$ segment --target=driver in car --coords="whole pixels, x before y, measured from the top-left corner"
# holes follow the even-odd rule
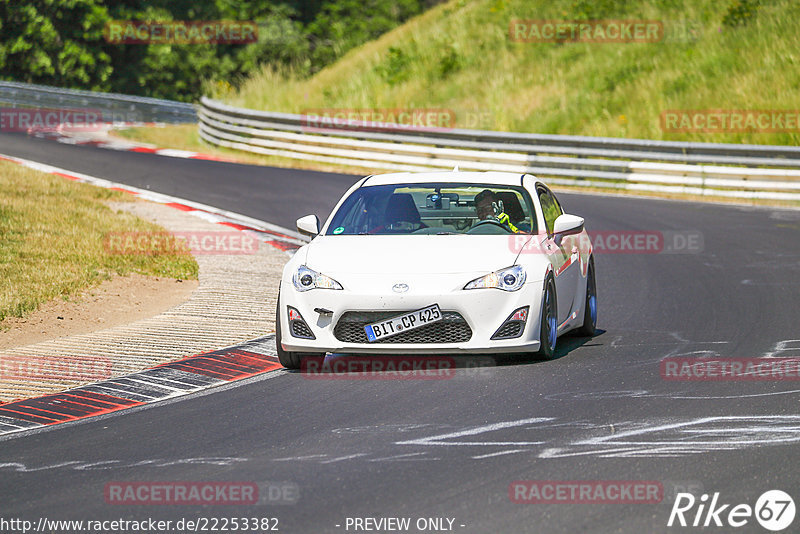
[[[502,201],[498,199],[495,193],[489,189],[485,189],[475,196],[475,203],[477,214],[479,220],[486,220],[491,219],[501,223],[514,233],[520,233],[520,230],[512,224],[509,216],[503,212],[503,205]]]

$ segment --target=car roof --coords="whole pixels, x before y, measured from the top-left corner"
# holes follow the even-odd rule
[[[367,178],[361,186],[388,185],[410,183],[465,183],[488,184],[520,186],[523,174],[517,173],[490,171],[485,172],[459,171],[420,172],[414,173],[408,172],[374,175]]]

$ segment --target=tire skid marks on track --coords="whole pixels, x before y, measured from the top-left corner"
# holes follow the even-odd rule
[[[312,454],[271,459],[276,462],[311,462],[323,465],[354,460],[361,462],[416,461],[440,460],[445,455],[464,454],[473,460],[487,460],[508,455],[526,453],[538,459],[555,459],[575,457],[617,458],[670,458],[772,446],[791,446],[800,442],[800,415],[749,415],[743,416],[671,417],[597,423],[583,420],[569,420],[553,417],[529,418],[468,427],[452,432],[440,433],[392,442],[394,454],[367,452],[359,449],[360,440],[353,441],[353,451],[345,455]],[[557,440],[553,439],[555,426],[568,431]],[[382,434],[369,431],[371,438]],[[445,424],[441,429],[451,427]]]
[[[274,335],[237,346],[192,356],[136,373],[95,383],[59,393],[0,405],[0,435],[8,434],[96,416],[192,393],[218,385],[281,369],[271,342]]]
[[[194,465],[217,466],[226,467],[250,461],[248,458],[236,457],[196,457],[192,458],[182,458],[172,459],[160,458],[156,459],[134,460],[127,459],[123,460],[114,459],[110,460],[92,461],[73,460],[60,462],[55,464],[34,466],[18,462],[0,462],[0,470],[28,473],[64,469],[78,471],[111,470],[120,470],[138,468],[161,468],[173,466]]]

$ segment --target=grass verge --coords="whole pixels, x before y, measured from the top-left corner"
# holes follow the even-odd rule
[[[134,273],[184,279],[197,279],[198,265],[190,254],[166,252],[154,255],[126,255],[109,253],[104,246],[105,238],[110,232],[165,232],[163,228],[122,212],[115,212],[106,205],[107,201],[138,201],[124,193],[71,181],[12,163],[0,162],[0,321],[9,316],[22,317],[37,309],[40,304],[55,298],[67,299],[81,291],[113,276]]]

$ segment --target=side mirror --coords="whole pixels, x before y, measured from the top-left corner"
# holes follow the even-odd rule
[[[562,240],[565,236],[578,234],[582,232],[584,228],[584,218],[573,215],[566,214],[562,214],[555,220],[553,233],[556,245],[560,246]]]
[[[312,237],[316,236],[319,232],[319,218],[315,215],[311,214],[297,219],[296,224],[298,232],[304,235]]]

